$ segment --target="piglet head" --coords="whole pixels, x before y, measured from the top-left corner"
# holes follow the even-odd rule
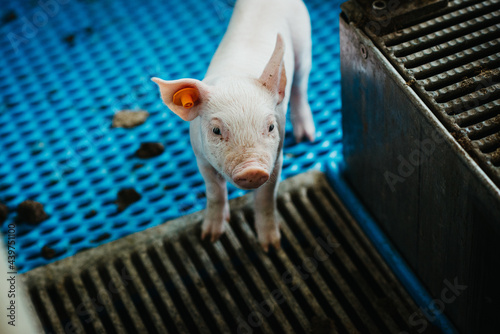
[[[208,82],[208,83],[192,79],[184,79],[172,81],[166,81],[156,78],[151,79],[159,85],[163,101],[170,109],[184,120],[191,121],[199,117],[198,121],[191,130],[194,135],[199,135],[201,147],[196,148],[219,173],[228,181],[242,189],[256,189],[278,174],[274,169],[281,147],[285,124],[284,113],[280,106],[285,96],[286,76],[283,60],[284,46],[282,38],[279,34],[274,51],[260,78],[255,78],[232,76],[221,76]]]

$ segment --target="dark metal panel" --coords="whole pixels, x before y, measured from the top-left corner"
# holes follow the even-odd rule
[[[415,192],[418,188],[420,174],[414,173],[402,162],[401,169],[403,175],[411,173],[411,177],[406,178],[401,182],[396,182],[399,166],[398,161],[406,160],[413,149],[401,138],[420,139],[420,128],[411,119],[417,109],[407,99],[401,86],[394,82],[394,78],[385,74],[384,65],[373,52],[373,45],[369,39],[360,40],[360,36],[353,29],[349,29],[344,20],[340,20],[343,116],[342,121],[344,130],[343,135],[344,153],[350,182],[362,199],[371,198],[363,202],[369,211],[373,213],[388,234],[397,237],[393,240],[409,263],[416,263],[418,243],[414,236],[418,234],[418,196]],[[398,222],[394,222],[391,217],[395,211],[399,213]],[[413,198],[409,201],[399,201],[398,198]],[[386,178],[391,182],[391,186],[387,183]]]
[[[481,318],[480,309],[483,302],[476,292],[482,281],[472,272],[486,271],[495,264],[491,261],[479,262],[472,248],[478,235],[484,235],[483,227],[477,227],[474,213],[480,206],[492,234],[500,236],[500,190],[462,147],[466,147],[461,136],[456,141],[433,114],[413,89],[418,83],[405,79],[361,30],[341,19],[341,51],[344,151],[346,162],[346,175],[357,193],[434,296],[439,299],[446,283],[455,280],[469,287],[452,303],[446,305],[445,311],[461,331],[474,332],[476,320]],[[476,126],[469,132],[491,131],[495,131],[495,124],[486,122],[481,127]],[[443,78],[439,75],[429,83],[436,86],[447,87],[438,82]],[[482,108],[490,116],[495,114],[490,109]],[[500,250],[499,246],[492,246],[497,254]],[[450,71],[447,76],[457,75]],[[475,148],[467,147],[469,153]]]

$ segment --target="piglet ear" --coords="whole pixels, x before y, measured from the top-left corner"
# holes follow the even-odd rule
[[[192,79],[184,79],[169,81],[167,81],[154,77],[150,79],[158,84],[163,102],[176,114],[184,120],[187,121],[191,121],[198,116],[201,108],[206,101],[209,93],[209,86],[198,80]]]
[[[278,98],[277,104],[279,104],[283,101],[285,94],[285,89],[287,81],[284,64],[284,59],[285,46],[281,34],[278,34],[274,51],[259,80],[266,88]]]

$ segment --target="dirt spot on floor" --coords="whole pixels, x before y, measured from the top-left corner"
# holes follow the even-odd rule
[[[157,143],[147,142],[146,143],[142,143],[140,147],[135,153],[136,156],[142,159],[146,159],[154,157],[161,155],[164,151],[164,147],[161,143]]]
[[[56,251],[48,246],[46,245],[47,246],[43,246],[40,253],[45,259],[51,259],[55,257],[56,255]]]
[[[143,197],[133,188],[124,188],[119,191],[117,197],[116,204],[118,208],[119,213],[120,212],[124,210],[129,206],[134,203],[140,200]]]
[[[20,222],[24,222],[33,225],[37,225],[45,220],[49,217],[44,210],[44,206],[40,203],[35,201],[30,200],[26,200],[19,204],[17,211],[18,214],[17,219]]]
[[[142,110],[123,110],[118,112],[114,115],[112,123],[112,127],[119,128],[117,127],[128,128],[133,128],[142,124],[146,121],[149,116],[149,112]]]

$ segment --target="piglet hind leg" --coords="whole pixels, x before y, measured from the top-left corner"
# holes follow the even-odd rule
[[[276,250],[280,249],[280,241],[281,237],[279,224],[276,207],[277,191],[280,176],[282,161],[282,153],[277,162],[272,175],[266,183],[255,191],[254,196],[255,222],[255,226],[257,233],[258,240],[265,252],[267,252],[270,246],[274,247]]]
[[[297,143],[301,142],[304,138],[311,142],[315,141],[315,127],[313,119],[311,110],[309,104],[307,100],[307,89],[304,94],[304,90],[299,87],[292,86],[291,106],[291,119],[293,127],[293,132],[295,140]]]
[[[305,138],[312,142],[315,138],[315,127],[310,106],[308,100],[308,84],[312,61],[311,48],[311,40],[310,25],[308,19],[301,22],[302,29],[293,28],[294,54],[295,66],[290,98],[291,118],[293,127],[293,131],[296,142],[300,142]]]
[[[225,230],[225,223],[229,222],[230,216],[229,206],[228,202],[226,182],[221,175],[217,173],[213,166],[208,165],[197,164],[205,181],[206,188],[207,204],[205,212],[205,216],[201,228],[201,238],[203,241],[206,237],[212,242],[218,240]]]

